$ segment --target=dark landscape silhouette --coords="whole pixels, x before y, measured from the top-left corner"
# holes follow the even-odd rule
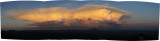
[[[1,33],[1,38],[6,39],[19,39],[32,40],[47,39],[82,39],[97,40],[101,39],[108,40],[158,40],[158,31],[154,30],[103,30],[92,29],[88,30],[7,30],[9,31],[2,30]]]

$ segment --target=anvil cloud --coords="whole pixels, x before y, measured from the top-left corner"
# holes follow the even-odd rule
[[[36,27],[63,27],[74,26],[89,27],[107,27],[111,25],[116,25],[121,24],[126,21],[131,17],[130,13],[128,13],[128,12],[114,7],[103,5],[84,5],[84,6],[74,9],[70,9],[63,7],[57,7],[45,8],[41,8],[30,10],[20,10],[22,11],[16,10],[12,11],[8,11],[8,13],[12,13],[12,15],[6,16],[11,19],[21,20],[24,21],[22,20],[32,21],[33,23],[28,25],[31,25],[29,26]]]

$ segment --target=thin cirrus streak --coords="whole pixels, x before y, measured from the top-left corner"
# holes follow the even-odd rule
[[[46,8],[42,8],[31,10],[14,11],[10,11],[7,13],[12,13],[13,15],[7,17],[9,18],[19,20],[25,20],[32,21],[35,23],[29,24],[29,25],[33,27],[59,27],[74,26],[89,27],[107,27],[111,25],[120,24],[121,24],[126,21],[131,17],[131,14],[126,11],[113,7],[104,5],[85,5],[76,9],[70,9],[62,7],[56,7]]]

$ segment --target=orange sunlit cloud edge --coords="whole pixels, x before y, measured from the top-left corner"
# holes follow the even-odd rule
[[[20,10],[22,11],[16,10],[8,11],[8,13],[12,13],[13,14],[5,17],[12,19],[21,20],[23,21],[24,20],[32,21],[34,23],[29,24],[30,26],[35,27],[59,27],[74,26],[89,27],[108,27],[112,25],[117,25],[122,24],[128,20],[130,17],[131,19],[131,14],[129,12],[113,7],[106,5],[96,5],[88,4],[86,5],[85,5],[81,7],[74,9],[70,9],[63,7],[57,7],[45,8],[41,8],[30,10]]]

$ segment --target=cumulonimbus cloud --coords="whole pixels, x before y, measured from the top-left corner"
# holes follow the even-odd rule
[[[6,16],[11,19],[22,20],[22,21],[25,20],[32,21],[35,23],[29,24],[29,25],[33,27],[58,27],[73,26],[91,27],[107,27],[113,24],[113,25],[116,24],[121,24],[126,21],[131,17],[131,14],[126,11],[113,7],[104,5],[84,5],[84,6],[74,9],[70,9],[63,7],[58,7],[44,8],[40,8],[32,10],[23,10],[19,11],[19,10],[12,11],[8,11],[8,13],[12,13],[12,15]]]

